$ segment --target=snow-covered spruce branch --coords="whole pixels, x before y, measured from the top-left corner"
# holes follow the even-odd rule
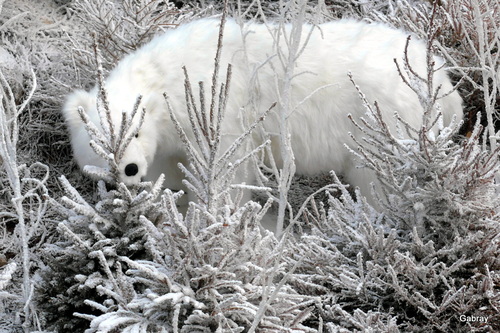
[[[100,123],[94,124],[83,109],[79,107],[79,115],[91,140],[90,144],[96,154],[108,164],[108,169],[89,165],[83,170],[94,178],[101,179],[97,184],[96,203],[89,202],[88,198],[84,198],[64,176],[59,179],[66,194],[61,200],[67,220],[60,223],[58,229],[67,242],[52,245],[46,249],[48,268],[43,271],[44,280],[53,286],[39,296],[39,305],[48,313],[61,313],[60,319],[47,316],[52,325],[60,330],[84,326],[85,321],[96,319],[95,311],[111,312],[116,305],[126,309],[128,303],[138,294],[134,290],[135,281],[126,277],[120,258],[126,257],[133,258],[135,254],[144,252],[151,248],[145,245],[142,240],[147,230],[152,230],[143,227],[143,220],[158,222],[162,220],[159,198],[162,192],[164,176],[160,176],[155,183],[141,183],[130,188],[121,183],[118,165],[131,141],[137,134],[144,120],[146,110],[139,111],[140,96],[136,101],[130,114],[122,113],[118,127],[113,122],[103,78],[103,71],[99,49],[95,47],[98,83],[97,111]],[[45,302],[43,298],[58,295],[63,295],[54,302]],[[107,189],[106,181],[112,188]],[[159,256],[157,250],[154,255]]]
[[[42,273],[43,278],[51,287],[39,295],[39,306],[49,313],[54,313],[54,306],[61,317],[54,318],[48,317],[54,327],[61,329],[85,327],[85,321],[97,319],[96,311],[111,312],[117,306],[124,308],[139,293],[134,288],[137,281],[126,276],[123,266],[128,264],[123,258],[158,258],[160,251],[146,242],[145,233],[151,232],[152,241],[158,239],[155,223],[161,223],[163,215],[158,198],[162,191],[163,177],[160,177],[155,184],[145,183],[131,189],[119,183],[115,189],[108,190],[104,182],[99,180],[96,195],[99,201],[95,204],[87,202],[67,180],[62,179],[64,187],[69,195],[61,200],[69,219],[60,223],[58,229],[67,241],[51,245],[44,250],[48,266]],[[44,297],[53,297],[60,294],[56,301],[44,302]],[[162,248],[163,253],[169,252]]]
[[[119,164],[132,140],[136,136],[143,125],[146,112],[144,108],[139,111],[139,105],[143,96],[138,96],[130,114],[122,111],[119,129],[113,122],[104,81],[104,70],[102,66],[102,57],[96,40],[94,46],[94,52],[97,65],[97,96],[96,107],[99,118],[99,124],[94,124],[91,120],[86,112],[82,107],[78,107],[78,112],[90,138],[90,144],[94,152],[107,163],[109,169],[105,169],[94,166],[85,166],[84,171],[94,179],[102,179],[111,184],[118,184],[120,180]]]

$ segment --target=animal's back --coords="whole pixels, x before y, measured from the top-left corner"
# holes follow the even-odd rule
[[[312,174],[323,171],[334,170],[347,173],[354,168],[351,155],[343,145],[348,144],[353,146],[353,140],[347,135],[350,131],[359,139],[361,135],[348,118],[349,113],[357,120],[367,113],[358,94],[348,76],[348,72],[352,73],[353,78],[371,103],[377,101],[383,111],[384,119],[391,129],[395,128],[394,112],[398,112],[401,117],[418,129],[422,121],[423,111],[417,96],[403,81],[398,72],[394,60],[397,60],[402,69],[406,42],[409,34],[380,24],[371,24],[350,20],[343,20],[328,23],[315,27],[306,24],[302,29],[302,43],[308,38],[308,42],[303,52],[297,59],[294,74],[298,76],[292,80],[290,125],[292,138],[292,145],[296,156],[297,172],[305,174]],[[276,74],[281,80],[283,76],[279,61],[275,58],[271,61],[275,70],[270,70],[271,65],[259,70],[259,108],[263,109],[278,98],[276,91]],[[255,33],[249,33],[247,39],[247,49],[251,60],[250,66],[257,67],[271,56],[272,44],[264,47],[263,36],[270,35],[262,25],[250,25],[249,30],[255,29]],[[409,45],[408,54],[412,68],[424,77],[426,76],[426,48],[424,43],[413,36]],[[455,112],[461,120],[462,114],[461,97],[456,92],[438,101],[442,106],[446,124]],[[440,92],[444,93],[451,90],[452,86],[443,68],[435,74],[435,87],[442,85]],[[276,133],[278,117],[271,117],[266,124],[268,132]],[[436,58],[437,68],[443,60]],[[350,181],[357,183],[354,175]],[[281,47],[286,56],[286,47]]]
[[[351,72],[355,80],[370,102],[377,101],[390,128],[394,129],[394,111],[398,112],[408,123],[418,128],[422,120],[423,111],[417,97],[399,76],[393,59],[403,62],[407,33],[380,25],[347,20],[327,23],[316,27],[307,24],[302,27],[301,43],[309,42],[296,60],[290,94],[291,100],[288,118],[298,173],[311,174],[333,170],[347,175],[348,182],[366,189],[367,183],[374,180],[374,176],[355,169],[352,156],[343,145],[354,144],[348,133],[352,131],[359,140],[361,136],[346,115],[352,114],[355,119],[365,115],[366,110],[347,74]],[[182,26],[159,37],[124,59],[111,74],[107,84],[111,101],[119,109],[129,108],[138,94],[169,94],[177,117],[186,128],[190,126],[187,118],[183,85],[184,77],[182,66],[186,66],[193,86],[203,80],[208,87],[211,82],[220,22],[214,19],[203,19]],[[225,75],[226,64],[231,63],[233,70],[227,112],[224,124],[224,140],[228,143],[241,134],[241,114],[251,118],[265,110],[280,98],[279,86],[283,83],[284,73],[271,32],[278,27],[252,23],[244,24],[243,29],[232,19],[225,26],[219,83]],[[408,54],[412,68],[422,75],[426,75],[426,51],[424,43],[414,38],[410,43]],[[458,119],[462,117],[461,99],[455,91],[440,102],[447,122],[451,119],[451,114],[457,113]],[[165,114],[161,142],[168,142],[159,149],[175,146],[176,135],[164,104]],[[264,125],[277,147],[279,126],[277,110],[266,119]],[[447,92],[453,87],[443,69],[435,73],[435,85],[442,85],[441,92]],[[280,46],[283,56],[289,53],[283,42]],[[279,149],[275,149],[276,158],[279,162]]]

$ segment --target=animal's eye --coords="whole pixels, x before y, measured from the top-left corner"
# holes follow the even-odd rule
[[[135,136],[135,138],[138,138],[139,137],[139,133],[136,133]]]

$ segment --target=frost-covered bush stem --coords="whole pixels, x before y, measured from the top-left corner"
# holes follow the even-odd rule
[[[283,79],[276,83],[276,88],[279,93],[279,107],[280,155],[283,161],[283,165],[277,178],[279,195],[277,224],[276,229],[276,235],[279,239],[282,235],[285,218],[285,213],[288,206],[288,192],[296,169],[292,147],[288,119],[294,108],[291,102],[291,92],[292,82],[298,74],[295,71],[295,64],[307,42],[302,40],[302,31],[305,20],[305,11],[307,7],[307,1],[302,0],[288,2],[280,1],[280,15],[278,19],[279,26],[274,37],[275,46],[278,58],[283,70]],[[290,23],[288,23],[291,27],[288,33],[286,17],[290,12],[294,17]],[[284,44],[285,48],[280,47]]]
[[[293,25],[292,32],[290,36],[292,42],[289,49],[288,60],[285,65],[285,70],[279,110],[280,126],[280,151],[283,161],[283,166],[280,173],[279,184],[278,188],[279,192],[279,198],[278,215],[276,231],[276,235],[279,239],[282,233],[284,222],[286,209],[288,205],[288,193],[295,170],[295,165],[293,151],[291,145],[291,139],[288,128],[287,115],[290,109],[290,94],[291,80],[293,76],[294,62],[294,50],[296,53],[301,34],[301,22],[300,25]],[[286,36],[283,26],[283,35],[280,33],[278,36]],[[297,29],[297,35],[293,34]],[[280,23],[284,26],[284,21]],[[279,38],[277,43],[279,46]]]
[[[32,299],[34,288],[31,272],[31,253],[29,244],[30,238],[26,220],[25,201],[29,201],[32,195],[36,200],[37,195],[40,200],[34,202],[40,204],[42,200],[37,194],[31,192],[23,193],[23,189],[25,182],[30,180],[20,175],[19,171],[27,167],[25,166],[20,166],[17,156],[17,145],[19,138],[19,129],[18,118],[31,100],[34,93],[37,87],[37,83],[35,73],[31,69],[32,79],[31,90],[27,95],[21,105],[17,107],[13,93],[9,84],[0,70],[0,165],[6,170],[10,191],[10,198],[15,210],[16,226],[16,234],[19,239],[23,273],[22,272],[23,281],[21,302],[24,304],[22,310],[24,318],[23,327],[27,333],[30,328],[36,311],[32,313],[33,304]],[[31,218],[41,220],[39,214],[43,214],[44,209],[37,209],[33,206],[29,206],[32,209]],[[43,187],[43,183],[38,183]],[[43,197],[43,202],[47,199]]]
[[[495,130],[495,125],[500,119],[497,102],[500,98],[500,53],[498,49],[500,45],[500,2],[496,0],[469,0],[465,1],[450,1],[442,7],[445,16],[462,42],[464,50],[467,55],[467,64],[460,64],[443,45],[438,45],[443,55],[454,65],[453,69],[459,72],[463,80],[469,81],[474,89],[479,89],[483,94],[484,108],[487,122],[485,134],[486,141],[492,150],[496,149],[500,135]],[[479,73],[479,78],[475,75]]]
[[[500,134],[495,132],[495,122],[499,120],[499,115],[495,110],[496,101],[499,93],[500,79],[500,56],[498,49],[500,46],[500,27],[497,20],[492,15],[492,8],[490,8],[487,0],[471,0],[470,2],[473,8],[473,15],[477,36],[477,42],[476,53],[481,69],[482,89],[484,94],[485,108],[487,119],[487,123],[488,137],[492,150],[496,149]],[[489,33],[492,29],[495,32],[492,39]],[[466,39],[471,42],[470,36]]]
[[[203,179],[198,179],[189,176],[190,172],[184,166],[180,166],[188,177],[183,183],[207,205],[207,211],[215,215],[221,199],[220,186],[221,182],[217,178],[216,170],[218,170],[225,158],[219,159],[219,154],[221,146],[221,127],[226,107],[231,77],[231,64],[228,65],[225,83],[220,84],[220,91],[218,91],[218,77],[220,69],[220,60],[223,42],[223,34],[227,13],[227,0],[226,0],[220,23],[216,52],[214,60],[214,69],[212,77],[211,98],[208,111],[206,107],[204,82],[199,82],[199,99],[200,105],[198,110],[187,68],[183,67],[185,78],[184,83],[187,109],[196,144],[199,148],[200,156],[197,149],[190,142],[186,133],[177,120],[169,101],[167,92],[164,94],[167,106],[172,120],[191,158],[191,165]],[[200,184],[200,180],[205,184]],[[199,188],[200,185],[205,188]]]

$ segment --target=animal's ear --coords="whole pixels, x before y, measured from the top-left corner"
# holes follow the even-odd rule
[[[71,126],[79,126],[81,123],[81,119],[78,112],[78,108],[81,107],[88,113],[95,104],[95,98],[92,93],[82,90],[77,90],[72,93],[68,95],[66,99],[62,109],[63,115],[67,124]]]

